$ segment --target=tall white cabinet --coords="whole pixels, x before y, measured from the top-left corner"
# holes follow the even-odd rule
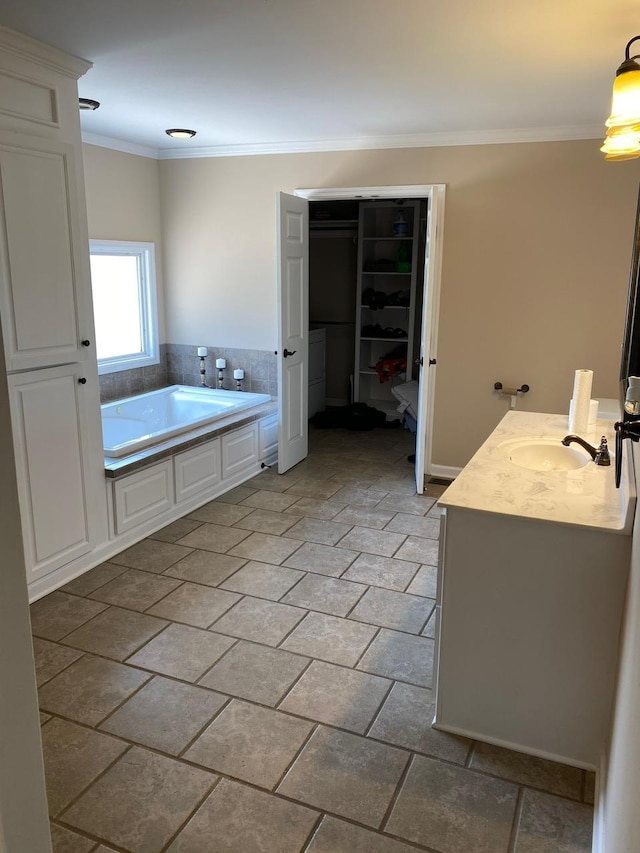
[[[95,351],[77,87],[77,80],[91,64],[0,27],[0,315],[11,404],[22,527],[29,583],[38,583],[44,576],[90,551],[96,542],[106,537],[106,515],[97,369]]]

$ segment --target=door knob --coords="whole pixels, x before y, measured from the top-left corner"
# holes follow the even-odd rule
[[[85,347],[89,347],[90,345],[90,340],[86,339],[85,339],[81,341],[82,346]]]
[[[83,385],[87,383],[87,379],[83,377],[82,377],[78,379],[78,383]]]
[[[414,360],[414,364],[417,365],[422,366],[423,364],[423,358],[421,357]]]
[[[293,356],[298,351],[288,351],[288,349],[286,347],[283,352],[283,355],[285,358],[289,356]]]

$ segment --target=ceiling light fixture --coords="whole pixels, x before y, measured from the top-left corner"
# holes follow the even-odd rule
[[[196,131],[190,129],[172,128],[165,131],[167,135],[173,138],[180,139],[188,139],[192,138],[196,135]]]
[[[628,42],[625,49],[625,59],[617,70],[613,88],[611,115],[606,121],[607,133],[604,143],[600,150],[604,152],[606,160],[617,161],[632,159],[640,157],[640,64],[636,61],[640,55],[630,56],[630,48],[633,43],[640,40],[640,34]]]
[[[91,99],[85,98],[79,98],[79,109],[93,111],[97,110],[100,106],[100,102]]]

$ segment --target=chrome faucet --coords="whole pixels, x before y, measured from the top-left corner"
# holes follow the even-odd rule
[[[560,442],[565,446],[569,446],[573,442],[577,443],[585,449],[590,455],[595,464],[601,466],[609,466],[611,462],[606,436],[602,435],[600,444],[597,449],[577,435],[572,434],[567,436]]]

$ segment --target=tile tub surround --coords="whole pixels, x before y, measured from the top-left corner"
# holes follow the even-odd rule
[[[269,351],[235,348],[223,348],[204,342],[197,345],[165,344],[168,384],[200,385],[200,363],[196,351],[198,345],[206,346],[208,350],[206,361],[206,382],[211,387],[217,387],[218,372],[214,365],[217,358],[226,358],[226,366],[224,370],[224,389],[235,390],[234,369],[240,368],[244,370],[245,377],[242,383],[243,390],[258,393],[267,393],[274,397],[277,396],[277,358],[273,351]]]
[[[410,435],[400,431],[360,434],[312,431],[310,459],[281,477],[265,472],[32,605],[51,817],[57,850],[210,853],[212,837],[229,853],[532,853],[587,853],[590,849],[593,777],[583,771],[448,735],[431,728],[434,698],[431,688],[433,577],[439,509],[433,504],[442,490],[431,488],[424,498],[411,494]],[[362,530],[384,535],[386,529],[396,549],[389,557],[355,549],[368,541]],[[300,525],[292,538],[290,520],[332,521],[331,513],[343,515],[332,527]],[[401,557],[408,541],[421,561]]]
[[[199,358],[197,354],[197,346],[204,345],[209,349],[206,361],[206,382],[209,387],[216,388],[218,375],[215,365],[216,358],[225,358],[227,363],[224,373],[224,389],[236,390],[233,369],[242,368],[246,373],[242,384],[243,390],[258,393],[268,393],[273,397],[277,397],[277,358],[273,351],[266,351],[235,348],[221,348],[205,344],[194,345],[172,344],[160,344],[160,364],[100,375],[99,380],[101,404],[175,384],[199,386],[201,382]]]

